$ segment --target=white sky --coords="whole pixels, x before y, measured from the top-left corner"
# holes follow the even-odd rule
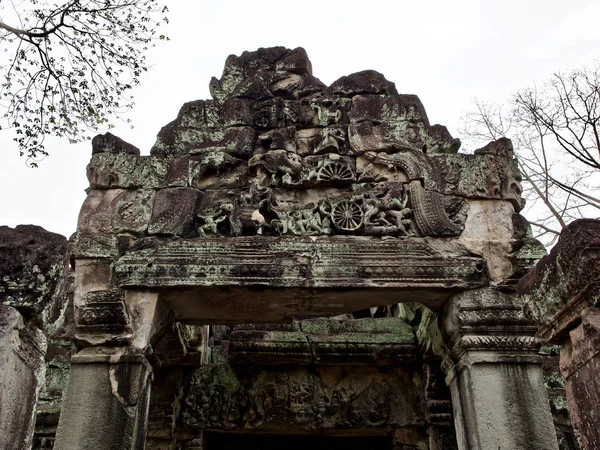
[[[160,43],[148,57],[154,65],[135,92],[136,106],[129,115],[136,127],[118,126],[112,132],[148,153],[160,128],[175,118],[180,107],[186,101],[209,98],[208,85],[211,76],[220,77],[225,59],[230,54],[269,46],[304,47],[312,61],[314,74],[328,85],[340,76],[366,69],[378,70],[395,83],[399,92],[417,94],[424,103],[431,122],[446,125],[455,137],[459,137],[459,118],[469,108],[473,98],[503,101],[513,92],[545,78],[554,71],[574,68],[600,57],[600,1],[584,0],[505,0],[501,2],[479,0],[437,0],[303,1],[299,2],[234,0],[226,1],[178,0],[170,4],[170,25],[163,30],[172,40]],[[91,155],[91,143],[72,145],[55,139],[47,147],[50,154],[37,169],[27,168],[25,158],[20,158],[11,130],[0,132],[0,225],[35,224],[67,236],[75,231],[79,209],[85,197],[86,180],[85,167]]]

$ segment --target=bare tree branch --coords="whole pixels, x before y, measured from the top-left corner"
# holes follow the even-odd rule
[[[475,100],[472,110],[463,115],[463,134],[467,143],[483,146],[488,140],[506,136],[513,140],[520,169],[524,178],[524,195],[527,201],[526,213],[530,219],[530,223],[540,231],[538,235],[548,245],[554,241],[562,228],[572,220],[583,217],[597,217],[600,209],[600,199],[596,194],[600,186],[600,62],[568,73],[554,73],[546,83],[516,92],[504,105]]]

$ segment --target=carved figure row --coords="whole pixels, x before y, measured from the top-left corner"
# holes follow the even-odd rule
[[[238,236],[243,234],[243,222],[253,222],[256,234],[297,235],[327,235],[336,233],[374,235],[413,236],[419,234],[414,222],[408,189],[402,183],[380,183],[369,189],[349,196],[345,194],[332,199],[325,199],[299,207],[278,201],[272,191],[263,189],[262,198],[253,202],[251,195],[242,196],[237,200],[223,202],[212,208],[198,214],[198,234],[202,237],[211,237],[219,235],[221,224],[226,223],[231,235]]]
[[[184,402],[183,418],[187,426],[220,429],[277,428],[293,424],[302,428],[311,429],[337,427],[341,428],[363,426],[372,427],[383,426],[393,421],[391,406],[387,400],[389,388],[377,382],[365,386],[345,383],[328,392],[319,378],[313,375],[293,376],[286,374],[279,374],[270,380],[258,380],[249,386],[220,383],[210,377],[192,385]]]

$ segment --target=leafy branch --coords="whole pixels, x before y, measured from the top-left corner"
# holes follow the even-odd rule
[[[3,120],[2,128],[13,128],[20,154],[32,159],[46,155],[44,140],[46,136],[66,137],[71,143],[90,138],[89,134],[103,127],[110,127],[110,119],[119,118],[134,105],[130,90],[139,84],[142,74],[148,70],[145,53],[159,40],[168,40],[166,36],[158,34],[158,27],[168,22],[166,6],[160,6],[156,0],[73,0],[66,2],[51,2],[39,0],[28,0],[26,8],[11,1],[0,3],[0,49],[10,55],[7,63],[0,66],[0,109]]]

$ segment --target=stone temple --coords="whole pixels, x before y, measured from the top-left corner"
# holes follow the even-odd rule
[[[0,227],[0,449],[150,449],[171,450],[262,449],[564,450],[600,448],[581,437],[595,432],[587,414],[598,407],[577,409],[573,432],[566,404],[578,401],[579,368],[570,370],[566,388],[558,369],[558,347],[579,348],[568,332],[578,326],[582,308],[557,328],[554,317],[574,302],[594,308],[598,290],[598,239],[591,253],[578,253],[566,243],[573,262],[585,254],[590,275],[580,284],[551,283],[572,276],[549,260],[521,279],[545,253],[522,216],[521,180],[510,140],[500,139],[470,154],[458,153],[460,143],[442,125],[432,125],[418,96],[399,94],[394,84],[375,71],[356,72],[327,86],[314,76],[305,50],[276,47],[228,57],[221,78],[210,80],[211,99],[185,103],[174,120],[161,129],[149,156],[109,133],[95,137],[87,173],[90,184],[75,233],[69,241],[35,226]],[[599,315],[583,320],[591,330]],[[561,369],[568,370],[562,354]],[[544,301],[552,296],[552,309]]]

